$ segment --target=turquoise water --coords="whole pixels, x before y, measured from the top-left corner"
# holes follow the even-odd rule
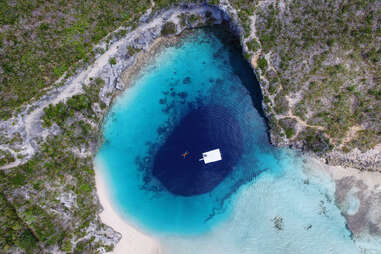
[[[229,44],[229,40],[222,35],[204,30],[198,30],[184,37],[178,45],[165,49],[143,70],[133,86],[120,96],[112,108],[104,124],[104,142],[96,158],[96,162],[102,163],[109,190],[116,208],[126,219],[140,229],[160,239],[166,253],[348,253],[359,253],[345,225],[345,221],[334,203],[334,185],[330,182],[304,174],[304,157],[286,149],[277,149],[269,145],[265,122],[259,106],[261,100],[255,78],[238,51]],[[222,146],[223,161],[208,168],[199,161],[201,151],[207,151]],[[189,157],[181,158],[183,151],[189,152]]]

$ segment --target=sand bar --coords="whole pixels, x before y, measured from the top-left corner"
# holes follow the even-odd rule
[[[111,227],[118,232],[122,234],[122,237],[118,244],[115,247],[112,253],[117,254],[129,254],[133,253],[138,254],[157,254],[162,253],[159,243],[151,237],[139,231],[128,223],[125,219],[121,217],[112,205],[107,189],[107,185],[104,179],[103,172],[102,164],[99,160],[95,163],[96,181],[96,186],[98,195],[100,202],[103,207],[103,211],[100,215],[102,222]]]

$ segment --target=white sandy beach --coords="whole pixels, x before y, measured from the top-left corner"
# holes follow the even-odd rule
[[[139,231],[127,223],[115,210],[111,204],[109,196],[107,191],[106,184],[102,175],[102,165],[98,161],[95,165],[96,179],[96,183],[97,191],[100,202],[104,209],[100,215],[102,222],[111,227],[118,232],[122,234],[122,237],[120,241],[115,247],[112,253],[117,254],[157,254],[161,253],[161,249],[159,244],[156,240],[149,236]]]

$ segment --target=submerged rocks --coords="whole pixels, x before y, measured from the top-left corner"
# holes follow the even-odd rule
[[[189,77],[187,77],[183,79],[183,84],[190,84],[191,82],[191,78]]]
[[[283,218],[279,216],[275,216],[272,220],[274,224],[274,228],[278,230],[279,231],[283,230],[284,226],[284,222]]]

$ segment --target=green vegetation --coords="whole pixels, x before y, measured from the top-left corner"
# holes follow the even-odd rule
[[[101,0],[87,1],[42,1],[38,0],[26,1],[17,0],[12,2],[5,1],[0,4],[0,43],[1,47],[0,54],[0,84],[0,119],[7,119],[23,104],[42,95],[46,88],[50,88],[57,79],[67,71],[70,76],[82,60],[84,64],[91,62],[93,56],[92,49],[95,44],[122,24],[133,25],[141,15],[151,4],[149,0],[124,0],[118,1],[114,0],[106,1]]]
[[[257,39],[253,39],[251,40],[247,42],[246,41],[246,46],[247,46],[249,50],[254,52],[258,50],[260,47],[259,43],[255,40]]]
[[[292,118],[284,118],[280,120],[279,119],[279,124],[282,128],[283,129],[286,136],[289,139],[295,136],[295,130],[296,120]]]
[[[250,30],[250,22],[251,24],[250,16],[254,14],[256,9],[257,0],[250,1],[248,0],[230,0],[229,2],[231,3],[233,7],[239,10],[238,15],[241,21],[244,31],[245,35],[243,36],[248,37],[251,31]]]
[[[79,111],[89,118],[95,117],[94,113],[91,107],[96,99],[97,101],[100,87],[104,85],[104,81],[100,79],[96,79],[87,89],[86,87],[87,93],[74,96],[68,99],[66,103],[61,102],[55,105],[50,105],[44,109],[45,114],[42,118],[44,127],[48,127],[52,126],[53,121],[62,128],[64,128],[66,122],[69,117],[73,117],[75,113]]]
[[[175,34],[176,32],[176,25],[172,22],[168,22],[164,24],[161,31],[161,35],[163,36],[172,35],[170,34]]]
[[[7,150],[0,150],[0,167],[7,164],[14,162],[15,160],[14,156]]]
[[[258,60],[258,67],[263,71],[261,72],[265,72],[268,65],[267,61],[264,57],[260,57]]]
[[[304,141],[305,141],[305,149],[312,151],[316,153],[321,154],[330,150],[334,147],[333,146],[330,142],[326,135],[322,132],[308,127],[306,129],[299,134],[298,139]]]
[[[50,126],[55,122],[62,131],[61,135],[48,137],[41,145],[40,151],[30,160],[25,164],[6,172],[1,172],[0,183],[0,222],[1,227],[0,240],[0,249],[8,249],[17,246],[29,253],[40,253],[39,248],[45,249],[49,246],[58,245],[61,250],[71,252],[73,248],[78,253],[94,253],[102,244],[93,238],[82,240],[80,244],[72,246],[72,242],[80,239],[87,234],[88,227],[90,222],[95,223],[101,228],[105,227],[101,222],[96,220],[95,215],[99,207],[94,195],[95,183],[92,158],[80,156],[75,152],[76,148],[98,142],[98,129],[93,127],[99,120],[100,115],[93,111],[95,104],[101,104],[99,93],[105,81],[97,79],[84,88],[85,93],[71,97],[64,103],[47,106],[43,120],[46,126]],[[64,203],[58,202],[60,196],[65,193],[75,195],[74,203],[67,208]],[[60,223],[62,219],[55,211],[66,214],[66,218],[71,218],[64,224]],[[26,199],[22,192],[27,192],[30,198]],[[13,230],[2,230],[10,227]],[[110,249],[114,246],[103,246]]]
[[[130,46],[128,46],[128,53],[131,57],[132,56],[141,51],[141,49]]]
[[[109,62],[111,65],[115,65],[116,63],[116,58],[115,57],[111,57],[109,60]]]
[[[12,205],[7,199],[2,191],[0,193],[0,250],[7,252],[14,246],[18,246],[26,251],[26,253],[31,253],[32,250],[36,249],[38,250],[37,244],[37,240],[32,233],[25,223],[19,217],[15,209]],[[2,173],[0,177],[5,177]],[[3,182],[0,183],[3,184]]]
[[[264,53],[271,53],[271,59],[276,59],[272,65],[277,73],[282,89],[278,89],[273,84],[274,80],[271,73],[262,73],[270,83],[267,87],[269,95],[275,95],[273,109],[278,114],[285,114],[289,105],[280,97],[299,98],[292,110],[295,115],[306,121],[308,125],[320,126],[326,130],[324,134],[335,146],[340,145],[352,126],[366,126],[367,132],[359,132],[357,137],[346,145],[346,150],[356,147],[366,150],[381,142],[381,91],[378,87],[380,76],[381,45],[377,37],[380,33],[379,16],[380,12],[375,0],[315,1],[311,0],[298,0],[290,3],[284,8],[277,3],[273,3],[256,6],[256,31]],[[269,63],[259,59],[258,67],[264,71]],[[325,138],[312,140],[308,143],[314,143],[320,140],[324,143]],[[244,5],[246,1],[242,0],[237,3],[238,6]],[[309,116],[307,120],[307,111]]]
[[[277,2],[269,4],[245,0],[231,0],[231,4],[235,8],[242,23],[245,38],[251,38],[251,15],[256,15],[256,35],[259,40],[251,39],[245,42],[248,50],[245,56],[249,60],[252,53],[262,48],[263,54],[258,60],[258,65],[269,84],[265,84],[264,100],[271,130],[278,135],[279,140],[285,137],[305,144],[306,149],[319,153],[325,153],[341,143],[352,126],[364,124],[367,129],[358,131],[344,146],[343,151],[348,152],[355,146],[364,151],[381,142],[381,91],[379,87],[381,48],[378,38],[380,34],[380,12],[374,0],[358,0],[328,1],[298,0],[287,3],[282,10]],[[48,247],[57,246],[61,251],[69,253],[95,253],[102,247],[109,251],[113,249],[112,245],[106,246],[94,237],[86,237],[90,225],[95,225],[99,232],[107,227],[98,220],[99,205],[95,197],[95,182],[92,162],[93,158],[82,152],[92,150],[98,141],[99,123],[107,106],[99,99],[99,92],[104,83],[102,79],[97,79],[84,88],[85,92],[57,104],[46,107],[42,119],[45,128],[59,128],[60,134],[38,141],[41,148],[27,163],[12,169],[0,171],[0,252],[15,253],[15,247],[26,253],[40,253]],[[149,0],[42,1],[38,0],[25,1],[17,0],[0,3],[0,119],[6,119],[20,112],[22,107],[32,100],[37,99],[52,87],[62,85],[53,83],[66,72],[66,78],[74,74],[77,69],[91,63],[95,54],[94,45],[104,38],[107,45],[114,38],[120,38],[126,35],[130,28],[136,27],[138,19],[152,5]],[[290,111],[308,124],[322,127],[299,130],[296,136],[296,118],[285,117],[277,120],[273,114],[287,115]],[[0,150],[0,166],[13,162],[16,158],[7,150]],[[181,24],[200,24],[200,15],[180,15]],[[178,0],[157,0],[153,12],[184,1]],[[168,21],[161,31],[162,36],[176,33],[176,25]],[[20,143],[21,135],[17,134],[11,139],[0,136],[0,143],[10,145]],[[141,49],[128,47],[128,55],[135,55]],[[282,220],[274,217],[274,225],[279,230]],[[108,34],[121,25],[129,26],[114,33]],[[116,58],[109,58],[109,64],[116,65]],[[271,53],[268,63],[264,57],[263,53]],[[57,212],[69,219],[63,223]],[[286,97],[298,100],[294,103],[289,103]],[[209,12],[207,24],[213,21]],[[212,0],[210,4],[217,4],[218,0]],[[72,198],[61,198],[67,194]]]
[[[287,128],[285,129],[286,137],[289,138],[293,137],[295,133],[293,128]]]
[[[20,236],[18,243],[22,250],[23,248],[27,253],[30,252],[38,246],[36,246],[37,242],[36,239],[33,235],[30,230],[25,230]]]
[[[274,107],[274,111],[279,114],[282,114],[287,113],[289,106],[288,102],[285,97],[283,93],[281,92],[277,94],[274,99],[275,106]]]
[[[356,147],[363,151],[366,151],[375,146],[379,142],[379,138],[378,138],[381,134],[381,133],[377,133],[371,130],[362,130],[357,133],[356,138],[352,139],[348,145],[351,147]]]

